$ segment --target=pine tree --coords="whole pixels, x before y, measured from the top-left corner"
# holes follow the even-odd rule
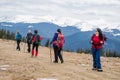
[[[1,29],[0,32],[0,38],[3,39],[11,40],[15,40],[15,33]]]

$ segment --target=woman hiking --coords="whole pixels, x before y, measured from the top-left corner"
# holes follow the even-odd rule
[[[104,71],[102,70],[100,58],[101,54],[101,50],[103,46],[104,42],[104,37],[100,28],[97,28],[95,34],[93,34],[93,36],[91,38],[91,44],[92,44],[91,48],[92,46],[91,50],[93,58],[93,69],[91,70],[98,70],[96,71],[100,72]]]
[[[35,55],[37,58],[38,54],[38,48],[42,39],[38,33],[38,30],[34,30],[34,34],[32,38],[32,56],[31,57],[35,56],[34,55],[34,48],[36,48],[36,54]]]
[[[54,63],[58,63],[58,56],[62,64],[64,62],[63,58],[61,54],[62,48],[64,44],[64,36],[61,32],[61,29],[57,29],[57,32],[55,33],[53,38],[50,44],[53,44],[54,54],[54,59],[55,57]]]
[[[22,39],[22,34],[21,36],[20,31],[18,31],[15,37],[16,41],[17,41],[17,45],[16,50],[20,51],[20,43]]]

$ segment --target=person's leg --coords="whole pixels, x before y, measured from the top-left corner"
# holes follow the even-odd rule
[[[30,54],[30,43],[28,43],[28,51]]]
[[[91,51],[93,58],[93,70],[97,69],[96,68],[96,50],[92,48]]]
[[[35,44],[33,42],[32,51],[32,58],[34,56],[34,52]]]
[[[57,46],[53,46],[54,50],[54,58],[55,58],[54,62],[57,63],[58,61],[58,50]]]
[[[39,44],[36,44],[36,58],[38,55],[38,50]]]
[[[27,50],[29,53],[29,42],[27,40],[27,44],[28,48]]]
[[[18,41],[18,49],[20,52],[20,41]]]
[[[96,59],[98,71],[99,69],[101,71],[102,70],[101,65],[100,59],[101,53],[101,49],[98,49],[96,52]]]
[[[29,47],[30,53],[31,51],[31,44],[30,42]]]
[[[61,49],[59,50],[58,51],[58,56],[61,62],[62,64],[63,62],[63,58],[61,54],[62,49]]]
[[[17,45],[16,50],[18,50],[18,46],[19,44],[17,40]]]

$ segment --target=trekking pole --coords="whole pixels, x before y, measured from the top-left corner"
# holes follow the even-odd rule
[[[51,44],[50,46],[50,60],[52,64],[52,53],[51,52],[52,52],[51,48]]]

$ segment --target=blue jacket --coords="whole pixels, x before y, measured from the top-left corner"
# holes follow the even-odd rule
[[[22,35],[20,34],[16,34],[15,40],[16,38],[17,42],[18,40],[21,41],[22,39]]]

